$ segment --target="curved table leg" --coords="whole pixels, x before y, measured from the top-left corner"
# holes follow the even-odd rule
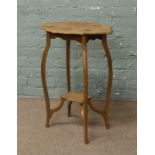
[[[66,65],[67,73],[66,71],[67,83],[67,90],[69,93],[71,89],[70,82],[70,40],[67,40],[66,43]],[[71,107],[72,103],[70,100],[68,103],[68,117],[72,116],[71,115]]]
[[[41,73],[42,83],[45,100],[46,108],[46,127],[49,127],[49,123],[50,119],[52,116],[54,112],[56,112],[61,109],[65,101],[65,98],[63,97],[61,97],[60,103],[56,108],[50,109],[50,102],[48,92],[46,78],[46,60],[49,48],[50,48],[51,42],[51,34],[48,32],[46,32],[46,44],[44,49],[43,52],[41,64]]]
[[[102,115],[103,114],[103,110],[98,109],[92,104],[90,99],[89,98],[88,103],[89,107],[94,111]]]
[[[87,59],[87,45],[86,45],[87,43],[86,36],[82,36],[82,53],[83,69],[83,74],[84,90],[84,96],[83,111],[83,116],[84,132],[84,141],[87,145],[88,143],[88,74]]]
[[[105,97],[105,102],[103,115],[105,122],[106,128],[108,129],[110,128],[109,117],[108,119],[109,111],[110,95],[111,94],[112,82],[113,75],[112,68],[112,60],[108,46],[106,36],[103,36],[102,41],[102,45],[104,49],[106,57],[107,57],[108,67],[108,83],[106,92]]]
[[[52,114],[60,110],[62,107],[66,99],[63,97],[61,97],[60,102],[60,104],[55,108],[50,110],[50,117],[51,117],[54,115]]]
[[[47,88],[46,77],[46,60],[49,48],[50,48],[51,42],[51,34],[48,32],[46,32],[46,44],[44,49],[43,52],[41,64],[41,73],[42,83],[45,100],[46,108],[46,127],[49,127],[50,113],[50,102]]]

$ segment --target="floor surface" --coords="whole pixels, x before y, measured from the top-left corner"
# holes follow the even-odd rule
[[[82,121],[80,115],[80,106],[76,103],[72,103],[72,117],[67,117],[67,103],[59,112],[55,113],[50,123],[51,124],[50,128],[45,128],[45,107],[43,99],[18,99],[18,155],[136,155],[136,146],[137,148],[136,139],[136,110],[136,102],[126,101],[113,101],[110,106],[110,121],[111,127],[108,131],[105,127],[104,122],[102,118],[99,114],[95,113],[89,108],[89,139],[90,143],[87,145],[83,143],[83,128]],[[102,107],[102,102],[93,102],[98,107]],[[51,105],[55,106],[58,101],[52,101]]]

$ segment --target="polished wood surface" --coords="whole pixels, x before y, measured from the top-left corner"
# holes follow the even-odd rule
[[[88,144],[89,140],[88,139],[88,106],[94,111],[98,113],[103,117],[105,124],[106,128],[108,129],[110,128],[109,117],[108,118],[109,113],[109,109],[110,97],[112,85],[112,60],[108,46],[107,41],[106,35],[111,33],[112,31],[111,27],[92,23],[67,22],[58,22],[56,23],[51,23],[45,24],[41,27],[46,31],[46,42],[42,57],[41,66],[41,75],[44,94],[45,98],[46,112],[46,127],[49,127],[49,122],[54,113],[60,110],[66,101],[68,102],[68,117],[72,116],[71,115],[71,106],[73,102],[81,103],[80,104],[80,110],[84,128],[84,144]],[[54,39],[58,37],[66,41],[66,71],[67,89],[67,93],[63,96],[61,97],[59,105],[56,108],[52,109],[50,108],[50,104],[47,86],[46,79],[46,60],[48,52],[49,49],[51,44],[51,39],[52,41]],[[88,74],[87,51],[87,44],[89,40],[95,40],[93,39],[98,39],[100,40],[104,50],[104,55],[106,56],[108,65],[108,82],[106,91],[105,96],[105,101],[103,109],[97,109],[94,105],[91,100],[91,97],[88,96]],[[82,55],[83,77],[83,82],[84,86],[83,91],[82,93],[73,92],[71,91],[70,70],[70,44],[71,40],[75,40],[81,43],[82,49]]]
[[[46,31],[56,34],[56,33],[59,34],[67,34],[84,35],[97,35],[95,34],[107,35],[111,33],[112,33],[112,28],[110,26],[98,24],[96,23],[77,22],[55,22],[53,23],[47,23],[41,26],[41,28],[45,30]]]

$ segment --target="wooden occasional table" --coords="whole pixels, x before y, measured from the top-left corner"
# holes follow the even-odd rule
[[[100,114],[103,118],[104,119],[106,128],[109,129],[110,127],[108,115],[109,111],[109,106],[111,89],[112,85],[112,61],[110,53],[108,48],[106,36],[112,33],[112,29],[110,26],[102,25],[94,23],[76,22],[57,22],[53,23],[47,23],[41,26],[42,29],[46,31],[46,44],[44,49],[43,52],[41,64],[41,72],[42,84],[45,98],[46,108],[46,127],[49,127],[49,122],[54,113],[61,109],[65,101],[69,102],[68,103],[68,115],[70,118],[71,114],[71,106],[73,102],[78,102],[80,106],[80,110],[83,122],[84,128],[84,143],[88,144],[88,106],[94,111]],[[100,39],[105,52],[105,56],[107,57],[108,69],[108,80],[107,89],[105,95],[105,101],[104,108],[102,109],[98,109],[91,103],[91,99],[88,95],[88,78],[87,55],[87,44],[89,40],[93,40],[96,39]],[[61,38],[66,41],[66,65],[67,75],[66,73],[67,79],[67,93],[63,96],[61,97],[60,102],[60,103],[56,108],[52,109],[50,107],[50,103],[47,86],[46,77],[46,60],[49,48],[50,48],[51,42],[51,38],[52,40],[58,37]],[[71,40],[75,40],[81,43],[82,47],[82,52],[83,74],[83,80],[84,86],[83,93],[79,93],[73,92],[71,91],[70,76],[70,42]]]

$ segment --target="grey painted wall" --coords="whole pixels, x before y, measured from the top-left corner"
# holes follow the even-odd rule
[[[113,71],[114,73],[113,78],[112,99],[127,99],[136,100],[136,31],[136,0],[18,0],[18,96],[43,97],[43,92],[41,86],[40,69],[40,65],[42,50],[44,46],[45,32],[39,28],[40,25],[47,22],[62,21],[82,21],[103,23],[111,25],[113,28],[113,34],[107,37],[113,61]],[[56,39],[53,43],[48,55],[47,64],[47,80],[49,88],[49,93],[50,97],[57,98],[66,92],[65,55],[65,42],[60,39]],[[107,80],[107,71],[106,58],[103,57],[103,50],[99,40],[98,40],[88,42],[88,54],[89,76],[89,94],[95,98],[102,99],[105,91]],[[71,44],[71,68],[72,88],[76,91],[82,91],[81,45],[74,41]]]

